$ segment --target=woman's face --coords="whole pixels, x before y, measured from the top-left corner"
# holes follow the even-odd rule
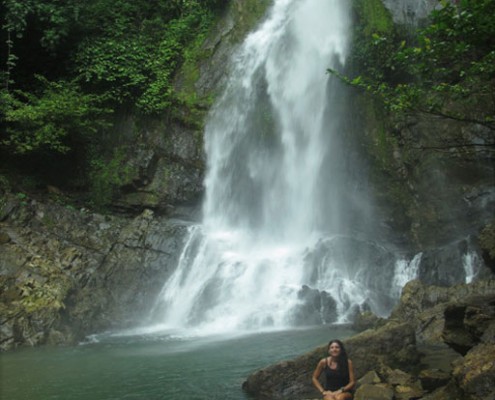
[[[339,344],[335,342],[334,342],[332,343],[331,343],[328,349],[328,354],[332,357],[337,357],[339,356],[341,352],[341,348]]]

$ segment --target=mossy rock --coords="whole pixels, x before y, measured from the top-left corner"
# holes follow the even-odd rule
[[[364,27],[363,30],[366,36],[370,36],[374,34],[391,34],[394,30],[394,25],[392,17],[390,13],[381,0],[353,0],[353,7]]]

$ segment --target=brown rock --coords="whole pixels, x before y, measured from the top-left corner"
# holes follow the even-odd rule
[[[454,384],[450,383],[449,384],[440,388],[436,390],[432,393],[425,395],[421,400],[466,400],[464,396]]]
[[[422,397],[424,393],[420,385],[398,385],[394,387],[395,400],[407,400],[418,399]]]
[[[376,372],[375,371],[371,371],[367,373],[358,381],[358,386],[361,386],[367,384],[378,384],[382,382],[380,378]]]
[[[445,316],[444,312],[448,306],[458,304],[468,304],[477,297],[489,298],[495,296],[495,280],[490,280],[478,281],[471,284],[456,285],[451,287],[445,287],[429,286],[417,280],[409,282],[403,289],[400,301],[393,311],[390,318],[409,322],[415,327],[416,333],[416,338],[419,343],[435,344],[443,342],[443,338],[445,322]]]
[[[431,392],[441,387],[446,385],[450,379],[450,374],[444,371],[427,369],[428,370],[422,370],[419,374],[419,378],[421,382],[423,388],[428,391]]]
[[[379,385],[365,384],[357,389],[353,400],[392,400],[394,397],[394,391],[389,387],[385,385]]]
[[[370,311],[365,311],[363,312],[357,313],[355,317],[353,322],[352,327],[356,332],[361,332],[371,328],[374,328],[384,324],[385,320],[377,316]]]
[[[9,243],[11,240],[10,236],[5,232],[0,231],[0,245],[3,244]]]
[[[354,363],[356,375],[359,378],[369,371],[374,370],[379,366],[383,364],[387,365],[393,368],[408,368],[415,364],[419,361],[419,355],[416,350],[415,332],[413,326],[407,323],[400,323],[396,321],[390,321],[385,325],[375,330],[367,330],[345,341],[347,350]]]
[[[455,382],[464,393],[466,399],[473,400],[491,400],[495,399],[495,344],[481,344],[472,349],[463,359],[456,362],[454,366],[453,375]]]
[[[484,333],[495,320],[495,295],[479,296],[467,299],[462,303],[451,304],[446,307],[445,312],[445,324],[442,337],[446,343],[455,350],[464,355],[482,340]]]

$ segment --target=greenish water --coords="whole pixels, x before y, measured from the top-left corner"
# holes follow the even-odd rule
[[[1,375],[0,398],[6,400],[96,400],[144,399],[148,400],[201,399],[248,399],[241,389],[242,383],[251,372],[281,360],[292,358],[323,344],[334,338],[346,338],[353,332],[343,327],[320,327],[310,329],[260,333],[240,336],[220,337],[182,337],[163,334],[124,336],[107,335],[98,338],[97,342],[66,348],[49,347],[21,350],[0,354]]]

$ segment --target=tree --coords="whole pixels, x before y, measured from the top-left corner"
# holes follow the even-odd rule
[[[375,32],[360,49],[357,53],[362,60],[372,60],[371,64],[362,62],[360,74],[352,77],[341,74],[334,70],[328,71],[338,76],[350,85],[364,90],[380,99],[388,109],[395,113],[418,112],[480,125],[491,131],[495,131],[495,18],[495,0],[461,0],[458,5],[442,0],[442,8],[433,12],[430,17],[430,23],[413,36]],[[491,140],[486,146],[494,146],[495,142]]]

